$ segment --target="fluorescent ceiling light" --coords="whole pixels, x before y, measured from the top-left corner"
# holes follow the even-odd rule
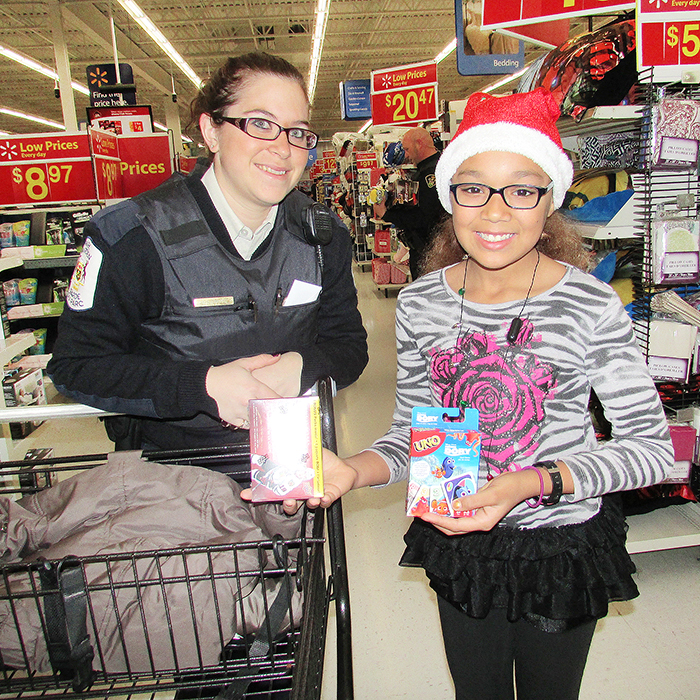
[[[435,57],[434,62],[439,63],[452,53],[456,49],[457,43],[457,39],[455,38],[450,41],[440,53]]]
[[[15,110],[2,107],[0,107],[0,113],[35,122],[58,129],[65,130],[65,125],[40,117]]]
[[[6,47],[0,45],[0,55],[4,56],[51,79],[55,81],[59,81],[59,77],[56,71],[49,67],[34,60],[27,56]],[[74,90],[88,96],[90,93],[87,87],[75,81],[71,81],[71,85]]]
[[[329,10],[330,0],[319,0],[315,12],[315,24],[312,45],[310,67],[308,81],[308,92],[309,100],[312,104],[314,98],[321,56],[324,41]]]
[[[191,82],[199,89],[204,84],[202,80],[176,50],[157,27],[136,3],[132,0],[118,0],[119,3],[129,14],[149,35],[180,69]]]

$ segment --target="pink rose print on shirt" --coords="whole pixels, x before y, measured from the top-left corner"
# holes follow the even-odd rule
[[[435,351],[431,360],[431,378],[443,406],[456,408],[462,400],[468,406],[479,410],[479,422],[482,433],[482,454],[493,471],[503,471],[513,461],[533,454],[537,450],[540,426],[544,418],[544,399],[556,385],[556,375],[554,369],[523,348],[522,343],[531,341],[533,325],[526,321],[515,345],[501,347],[491,335],[474,333],[460,339],[454,348]]]

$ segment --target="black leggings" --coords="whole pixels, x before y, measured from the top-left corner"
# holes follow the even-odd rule
[[[455,687],[455,700],[514,700],[513,666],[518,700],[577,700],[588,652],[595,627],[595,620],[561,633],[542,632],[523,619],[511,624],[507,619],[505,609],[493,609],[484,620],[471,618],[438,596],[439,608],[447,660]]]

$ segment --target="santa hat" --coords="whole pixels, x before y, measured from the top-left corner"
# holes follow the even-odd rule
[[[556,208],[560,207],[573,180],[573,165],[564,151],[556,125],[560,110],[551,94],[542,87],[530,92],[497,97],[482,93],[475,93],[470,96],[465,107],[464,116],[455,135],[441,155],[435,171],[438,194],[443,207],[452,214],[449,186],[456,171],[467,158],[483,152],[496,151],[516,153],[527,157],[537,164],[553,181],[553,201]]]

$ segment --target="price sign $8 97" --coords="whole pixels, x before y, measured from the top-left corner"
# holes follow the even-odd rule
[[[17,166],[12,169],[12,177],[14,184],[26,186],[26,194],[29,199],[35,201],[45,200],[49,197],[51,184],[57,185],[61,184],[68,185],[73,167],[71,164],[52,164],[41,166],[31,166],[25,169]]]

